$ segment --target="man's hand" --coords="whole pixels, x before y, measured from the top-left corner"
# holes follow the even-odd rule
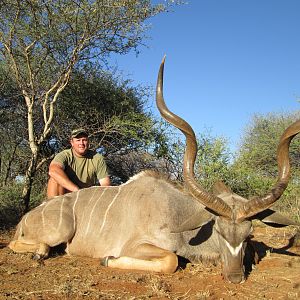
[[[105,177],[99,180],[100,185],[103,186],[110,186],[111,184],[109,176]]]

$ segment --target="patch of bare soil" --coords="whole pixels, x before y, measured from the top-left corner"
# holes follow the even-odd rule
[[[70,257],[60,254],[54,254],[47,260],[40,262],[33,261],[30,254],[16,254],[6,247],[12,236],[11,232],[0,232],[0,299],[150,299],[300,299],[300,245],[292,241],[296,233],[296,228],[276,228],[256,226],[252,240],[254,247],[260,256],[260,261],[253,269],[244,283],[236,285],[224,281],[221,274],[221,266],[207,265],[197,265],[187,264],[186,268],[180,269],[175,273],[170,275],[136,271],[111,269],[100,266],[98,260],[80,257]]]

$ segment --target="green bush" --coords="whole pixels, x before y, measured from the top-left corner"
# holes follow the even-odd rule
[[[7,229],[17,224],[21,217],[23,213],[23,206],[21,201],[22,185],[17,184],[13,185],[6,186],[1,188],[0,195],[0,229]]]
[[[21,197],[23,186],[24,185],[15,183],[1,188],[0,193],[0,229],[7,229],[12,227],[16,225],[20,220],[24,213],[24,204],[22,201]],[[30,204],[31,204],[30,209],[40,204],[45,198],[45,191],[35,187],[33,187]]]
[[[286,216],[293,219],[295,221],[300,224],[300,189],[299,185],[294,183],[290,183],[283,195],[275,204],[275,205],[272,207]]]

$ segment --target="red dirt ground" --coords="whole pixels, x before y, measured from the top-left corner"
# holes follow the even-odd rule
[[[0,232],[0,299],[111,299],[244,299],[300,299],[300,247],[299,242],[291,246],[293,238],[297,231],[296,227],[274,228],[256,225],[254,233],[253,243],[260,256],[261,260],[250,273],[246,281],[242,284],[234,285],[223,280],[220,266],[196,265],[188,264],[185,269],[180,269],[176,273],[169,275],[137,271],[120,270],[101,267],[98,260],[80,257],[69,257],[65,255],[55,255],[40,263],[32,260],[30,254],[15,254],[6,247],[12,236],[13,232]]]

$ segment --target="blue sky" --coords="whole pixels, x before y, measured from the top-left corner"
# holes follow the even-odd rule
[[[197,133],[210,129],[213,136],[225,136],[229,141],[230,148],[236,149],[246,125],[249,124],[253,115],[281,112],[290,112],[300,109],[300,35],[300,0],[189,0],[188,4],[176,7],[171,13],[162,14],[151,19],[152,29],[147,32],[149,39],[145,41],[149,48],[142,48],[138,57],[133,53],[122,56],[113,56],[112,61],[136,84],[155,86],[159,65],[164,54],[167,55],[165,67],[164,88],[165,101],[172,111],[187,120]],[[153,112],[157,114],[154,104]],[[155,99],[150,99],[152,105]]]

